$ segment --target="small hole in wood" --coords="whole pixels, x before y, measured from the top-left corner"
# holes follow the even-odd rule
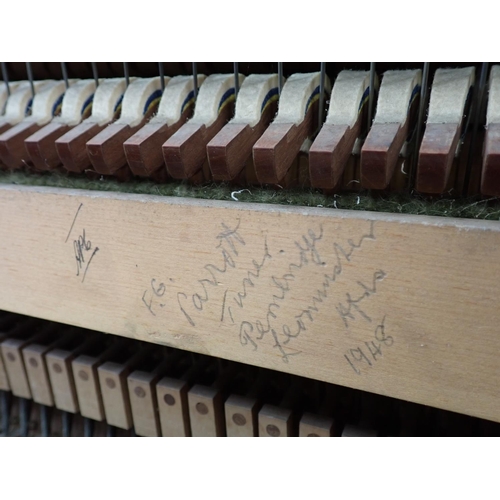
[[[167,405],[171,406],[175,405],[176,401],[174,397],[170,394],[165,394],[163,399]]]
[[[239,426],[242,426],[246,424],[246,420],[245,416],[240,413],[235,413],[234,415],[233,413],[232,419],[235,424]]]
[[[208,410],[207,406],[203,403],[200,402],[196,404],[196,409],[201,415],[205,415],[208,414]]]
[[[144,398],[146,394],[145,390],[141,387],[135,387],[134,392],[136,396],[140,398]]]
[[[266,430],[269,436],[275,437],[279,437],[280,435],[280,431],[278,427],[272,424],[268,424],[270,425],[267,425]]]

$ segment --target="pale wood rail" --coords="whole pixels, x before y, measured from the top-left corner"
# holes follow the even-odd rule
[[[500,294],[500,222],[268,205],[3,185],[0,190],[0,309],[270,368],[493,420],[500,421],[500,334],[500,309],[496,303]]]

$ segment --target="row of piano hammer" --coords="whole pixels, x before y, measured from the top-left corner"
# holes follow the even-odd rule
[[[194,179],[208,164],[212,179],[227,181],[237,178],[251,160],[258,183],[278,183],[283,180],[301,151],[308,153],[310,185],[315,188],[336,189],[353,153],[360,157],[360,183],[363,188],[384,190],[416,146],[417,112],[421,89],[421,70],[384,72],[380,85],[376,76],[374,83],[376,102],[373,124],[367,124],[367,104],[370,91],[369,72],[341,71],[332,87],[327,76],[324,82],[328,111],[324,123],[318,123],[321,73],[294,74],[287,80],[279,94],[277,75],[237,75],[239,91],[236,98],[235,75],[198,75],[199,89],[195,89],[192,76],[167,77],[163,93],[160,78],[134,78],[126,88],[123,78],[103,79],[97,88],[94,80],[71,80],[66,90],[64,82],[50,81],[35,82],[36,93],[32,100],[30,82],[12,83],[10,97],[0,84],[0,109],[6,109],[0,119],[0,159],[5,168],[13,170],[27,166],[40,171],[64,168],[71,172],[92,172],[124,178],[131,174],[163,181],[169,176],[178,179]],[[446,190],[453,162],[459,151],[468,120],[470,98],[475,79],[475,69],[470,67],[458,69],[438,69],[434,77],[424,135],[418,156],[416,190],[426,193],[440,193]],[[491,70],[488,116],[482,186],[482,194],[493,195],[500,193],[500,148],[497,130],[500,125],[500,66]]]
[[[332,418],[306,412],[298,419],[297,403],[304,397],[303,388],[294,383],[287,386],[287,376],[276,373],[273,381],[268,372],[184,352],[28,318],[5,314],[0,320],[0,391],[11,391],[14,396],[86,418],[96,422],[105,422],[115,428],[127,430],[133,429],[138,436],[203,436],[214,437],[225,436],[240,437],[264,436],[279,437],[296,436],[375,435],[368,431],[351,426],[345,426],[342,433]],[[259,403],[264,393],[269,398],[271,393],[281,402],[277,406]],[[249,383],[245,396],[230,394],[233,389]],[[323,408],[331,403],[325,395]]]

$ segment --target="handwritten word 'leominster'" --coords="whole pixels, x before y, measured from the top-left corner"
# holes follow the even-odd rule
[[[323,236],[323,229],[321,225],[318,232],[310,229],[303,235],[299,241],[295,241],[294,244],[298,252],[298,256],[296,260],[288,264],[287,268],[287,272],[279,276],[271,276],[272,286],[278,289],[278,292],[272,294],[272,300],[266,307],[266,311],[264,319],[253,322],[249,321],[241,321],[239,331],[240,341],[242,345],[252,345],[255,350],[257,349],[257,341],[260,341],[266,334],[270,333],[275,341],[274,347],[280,351],[283,361],[288,362],[288,357],[301,353],[296,351],[285,351],[279,336],[279,330],[275,329],[272,324],[278,317],[278,311],[288,296],[291,289],[291,284],[295,279],[296,275],[301,269],[310,264],[317,265],[322,265],[323,262],[316,247],[318,242],[322,240]]]
[[[314,322],[325,316],[338,315],[347,333],[355,321],[372,323],[373,298],[378,292],[380,284],[387,276],[383,269],[357,271],[354,281],[346,271],[353,270],[357,255],[371,242],[376,240],[374,221],[368,222],[366,227],[345,240],[328,238],[322,224],[307,228],[292,241],[291,255],[283,250],[273,250],[266,233],[262,231],[262,240],[247,246],[245,234],[238,219],[234,224],[222,222],[214,244],[215,254],[210,263],[201,267],[201,278],[196,280],[193,289],[179,288],[170,277],[168,281],[152,278],[148,288],[143,291],[142,302],[152,316],[172,310],[172,305],[180,312],[184,322],[192,327],[200,326],[204,317],[213,321],[215,311],[222,326],[230,328],[242,346],[257,349],[270,346],[277,351],[283,362],[289,363],[291,357],[301,353],[301,349],[294,340],[311,329]],[[280,269],[279,274],[274,268],[277,264]]]

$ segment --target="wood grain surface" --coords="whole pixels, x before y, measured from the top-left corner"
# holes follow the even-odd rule
[[[500,226],[498,222],[268,205],[3,185],[0,189],[0,309],[29,315],[265,367],[493,420],[500,421],[500,363],[500,310],[497,305],[500,288]]]

